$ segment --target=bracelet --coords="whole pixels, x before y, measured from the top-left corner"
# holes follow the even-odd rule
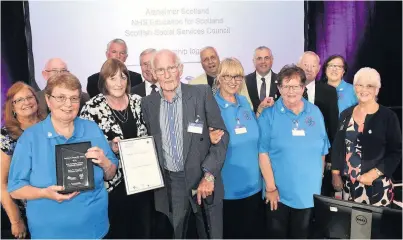
[[[275,192],[276,190],[277,192],[277,188],[273,189],[275,190],[267,191],[266,189],[266,192],[271,193]]]

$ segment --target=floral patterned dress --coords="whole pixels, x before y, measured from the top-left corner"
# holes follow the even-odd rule
[[[15,147],[17,143],[17,140],[13,139],[10,135],[5,127],[2,127],[1,129],[0,140],[0,145],[1,151],[2,151],[7,155],[11,157],[13,155]],[[17,205],[19,207],[21,216],[24,218],[25,218],[25,211],[26,201],[18,200],[14,200],[14,201]]]
[[[352,116],[346,130],[346,136],[345,140],[346,144],[346,161],[343,173],[343,175],[346,179],[343,189],[343,199],[346,200],[378,206],[389,206],[393,200],[393,186],[391,180],[384,176],[382,176],[373,181],[372,186],[368,186],[361,183],[357,180],[358,176],[362,175],[361,169],[362,153],[362,146],[358,137],[362,132]]]

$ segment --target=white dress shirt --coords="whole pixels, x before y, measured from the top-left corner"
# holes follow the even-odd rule
[[[152,90],[151,83],[145,80],[145,84],[146,96],[150,95]],[[158,93],[159,89],[159,84],[158,82],[154,84],[157,86],[155,89]]]
[[[268,74],[265,76],[260,76],[260,75],[257,71],[256,73],[257,89],[259,98],[260,100],[260,92],[261,86],[263,82],[261,79],[262,77],[265,78],[266,88],[266,97],[269,97],[270,93],[271,81],[272,71],[270,70]]]
[[[314,104],[315,98],[315,83],[316,81],[314,80],[312,81],[307,85],[306,85],[308,97],[309,103],[310,101],[313,105]]]

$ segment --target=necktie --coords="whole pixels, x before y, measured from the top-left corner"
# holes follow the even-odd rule
[[[158,87],[154,84],[152,84],[151,87],[152,88],[151,93],[157,93],[156,88]]]
[[[266,85],[265,78],[261,78],[262,82],[262,84],[260,90],[260,101],[264,100],[266,97]]]
[[[303,97],[307,100],[309,101],[307,90],[306,86],[303,93]]]

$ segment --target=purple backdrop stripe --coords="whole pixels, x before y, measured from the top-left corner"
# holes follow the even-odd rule
[[[6,62],[1,58],[1,99],[1,126],[3,126],[3,114],[4,104],[6,99],[6,95],[7,91],[11,85],[11,80],[8,73],[8,68]]]
[[[319,14],[316,20],[317,29],[316,34],[317,39],[316,44],[317,53],[321,59],[321,64],[328,57],[334,54],[339,54],[344,56],[349,66],[354,66],[355,62],[355,58],[371,16],[374,8],[375,2],[373,1],[324,1],[324,10],[322,14]],[[354,72],[348,71],[346,80],[351,82]],[[317,74],[320,76],[321,73]]]

